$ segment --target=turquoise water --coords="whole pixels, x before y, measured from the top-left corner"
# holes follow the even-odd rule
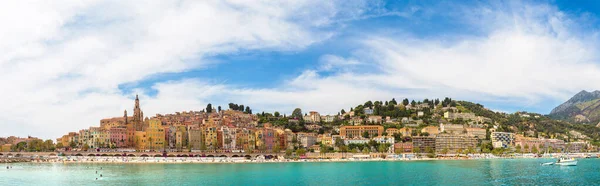
[[[13,169],[7,170],[5,165],[0,171],[0,185],[596,185],[600,184],[600,159],[580,159],[578,166],[571,167],[549,166],[540,166],[540,163],[551,161],[540,159],[523,159],[519,160],[484,160],[448,161],[390,162],[290,163],[244,164],[59,164],[32,164],[28,163],[12,164]],[[99,174],[104,175],[100,179]]]

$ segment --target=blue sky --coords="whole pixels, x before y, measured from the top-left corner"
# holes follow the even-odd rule
[[[256,111],[290,113],[295,107],[331,114],[369,100],[442,98],[447,97],[481,103],[490,109],[507,112],[528,111],[546,114],[553,108],[581,90],[596,90],[600,72],[598,50],[598,15],[600,4],[596,1],[461,1],[304,1],[261,2],[227,1],[172,1],[168,0],[141,4],[135,1],[92,1],[81,3],[62,1],[51,3],[4,2],[0,9],[0,51],[4,54],[0,59],[0,84],[6,89],[0,97],[5,106],[0,109],[0,127],[9,128],[0,132],[0,136],[29,134],[45,137],[57,137],[68,131],[74,131],[96,125],[101,118],[121,116],[123,110],[131,111],[134,97],[139,93],[146,116],[186,110],[202,110],[208,103],[225,106],[230,102],[249,105]]]

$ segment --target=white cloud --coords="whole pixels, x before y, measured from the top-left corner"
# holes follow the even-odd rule
[[[250,50],[272,50],[281,51],[298,50],[328,38],[333,34],[325,28],[338,19],[344,19],[361,14],[367,3],[362,2],[348,6],[340,6],[345,2],[289,1],[276,2],[272,1],[255,2],[245,1],[174,1],[64,1],[36,1],[32,2],[18,1],[1,2],[0,10],[0,50],[0,84],[3,88],[0,95],[2,117],[0,117],[0,136],[29,134],[49,138],[58,137],[64,133],[95,125],[102,117],[120,116],[123,109],[131,109],[131,95],[122,95],[118,88],[121,84],[135,82],[158,73],[179,72],[203,67],[210,64],[204,57]],[[199,96],[203,90],[196,82],[195,87],[175,87],[167,83],[154,85],[159,91],[158,97],[148,100],[148,111],[163,112],[196,107],[202,102]],[[164,89],[178,89],[171,92]]]
[[[67,132],[98,125],[100,118],[122,115],[124,109],[132,110],[134,95],[123,95],[118,86],[127,83],[133,83],[159,73],[180,72],[212,65],[204,57],[253,50],[299,50],[337,34],[327,28],[338,26],[339,21],[370,18],[363,15],[369,5],[363,2],[358,3],[305,1],[263,2],[231,1],[91,1],[81,2],[61,1],[28,3],[20,2],[3,2],[0,11],[0,55],[0,102],[4,104],[0,109],[0,136],[29,134],[46,138],[55,138]],[[391,35],[365,32],[360,38],[359,49],[350,56],[324,55],[319,66],[305,70],[302,74],[275,88],[248,88],[216,83],[201,79],[190,79],[157,83],[151,87],[157,91],[156,96],[150,97],[142,90],[136,90],[140,95],[144,111],[147,116],[184,110],[201,110],[209,103],[225,106],[229,101],[249,105],[256,111],[280,111],[288,113],[295,107],[333,114],[368,100],[383,100],[406,97],[415,99],[445,97],[481,101],[504,101],[508,104],[532,105],[546,99],[563,99],[582,89],[597,89],[591,82],[599,81],[596,49],[597,33],[578,28],[579,20],[549,5],[516,4],[505,7],[481,7],[463,12],[464,21],[480,32],[474,36],[446,36],[421,38],[409,35]]]
[[[367,100],[383,100],[406,97],[415,99],[449,97],[480,102],[490,102],[497,103],[521,110],[534,107],[547,100],[565,100],[570,96],[583,89],[591,90],[598,89],[592,82],[600,81],[598,62],[596,31],[584,31],[579,29],[576,23],[578,19],[566,15],[555,8],[545,5],[520,4],[508,8],[502,7],[492,10],[485,7],[473,11],[480,15],[478,20],[464,20],[468,22],[489,23],[489,25],[474,25],[485,33],[473,36],[435,37],[422,38],[391,35],[372,35],[362,41],[360,51],[354,55],[346,57],[326,55],[321,59],[321,66],[308,70],[280,87],[268,89],[237,89],[233,86],[225,97],[248,104],[260,109],[289,112],[296,107],[328,113],[337,113],[339,109],[360,104]],[[361,64],[370,64],[364,68],[352,68]],[[331,72],[327,75],[320,75],[322,71]]]

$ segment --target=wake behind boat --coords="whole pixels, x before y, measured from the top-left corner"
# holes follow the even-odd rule
[[[545,163],[542,163],[540,164],[544,166],[545,165],[552,165],[556,162],[549,162]]]

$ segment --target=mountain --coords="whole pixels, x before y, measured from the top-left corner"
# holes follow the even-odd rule
[[[592,92],[588,92],[584,90],[575,95],[567,101],[552,110],[549,116],[552,118],[557,119],[564,120],[581,123],[596,123],[600,121],[600,91],[597,90]]]

